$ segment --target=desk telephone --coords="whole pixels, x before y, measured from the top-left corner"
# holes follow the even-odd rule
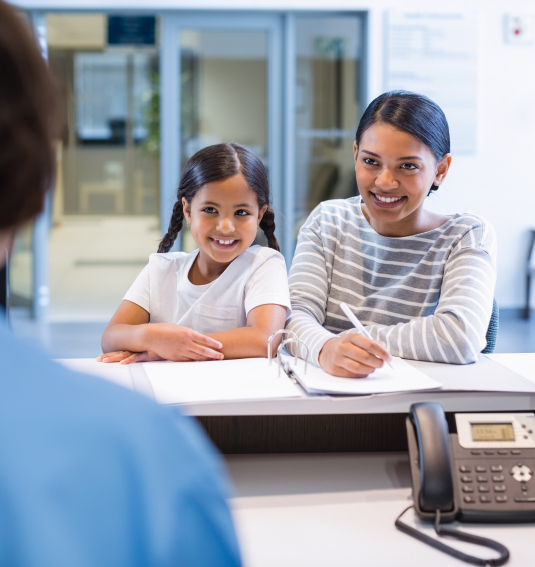
[[[437,535],[446,535],[495,549],[500,553],[500,559],[484,560],[466,555],[402,523],[397,528],[460,559],[476,564],[503,565],[510,555],[506,548],[497,542],[468,534],[439,524],[455,521],[488,523],[535,522],[535,413],[455,413],[456,433],[450,433],[443,409],[438,403],[418,403],[412,405],[406,423],[415,512],[420,519],[434,521]]]

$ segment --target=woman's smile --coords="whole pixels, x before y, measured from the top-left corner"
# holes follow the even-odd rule
[[[375,205],[381,208],[394,208],[399,206],[407,200],[406,196],[391,195],[387,195],[383,193],[369,191]]]

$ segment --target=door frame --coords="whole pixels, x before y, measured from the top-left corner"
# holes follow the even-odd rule
[[[283,156],[281,149],[284,143],[283,136],[283,47],[283,17],[279,14],[261,14],[237,13],[227,12],[210,12],[161,14],[160,62],[160,92],[161,99],[160,118],[161,156],[160,219],[162,234],[166,234],[169,223],[179,181],[181,148],[180,131],[180,89],[179,78],[181,73],[179,51],[180,32],[184,29],[222,31],[266,31],[268,38],[267,67],[267,117],[266,115],[268,170],[273,206],[279,219],[286,218],[282,214],[286,207],[283,198]],[[275,232],[284,243],[285,228],[280,221]],[[177,238],[173,250],[181,250],[181,239]]]

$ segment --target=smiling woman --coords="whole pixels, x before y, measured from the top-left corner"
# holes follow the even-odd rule
[[[486,343],[485,336],[491,315],[496,274],[496,243],[493,229],[486,220],[470,213],[459,213],[449,216],[439,215],[424,209],[425,197],[443,183],[451,163],[448,124],[442,110],[428,98],[414,93],[394,91],[382,95],[372,102],[361,119],[354,144],[355,171],[360,196],[344,200],[325,201],[316,208],[302,228],[289,277],[293,312],[288,325],[308,347],[313,361],[330,373],[343,376],[366,376],[389,360],[390,354],[411,359],[463,364],[475,361]],[[351,306],[374,339],[347,332],[353,327],[340,308],[342,301]]]

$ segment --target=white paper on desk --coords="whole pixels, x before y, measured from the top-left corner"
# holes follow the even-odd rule
[[[197,362],[152,362],[142,364],[151,383],[156,401],[162,404],[194,403],[235,400],[251,400],[302,397],[301,391],[282,370],[279,377],[276,360],[269,367],[267,359],[261,358]]]
[[[412,391],[432,390],[442,388],[442,384],[430,378],[400,358],[394,356],[392,362],[393,370],[386,367],[377,370],[365,378],[346,378],[333,376],[327,373],[322,369],[312,364],[308,364],[306,373],[304,373],[304,361],[299,358],[295,366],[293,357],[285,355],[283,359],[292,371],[295,377],[304,389],[311,394],[320,394],[365,395]]]

